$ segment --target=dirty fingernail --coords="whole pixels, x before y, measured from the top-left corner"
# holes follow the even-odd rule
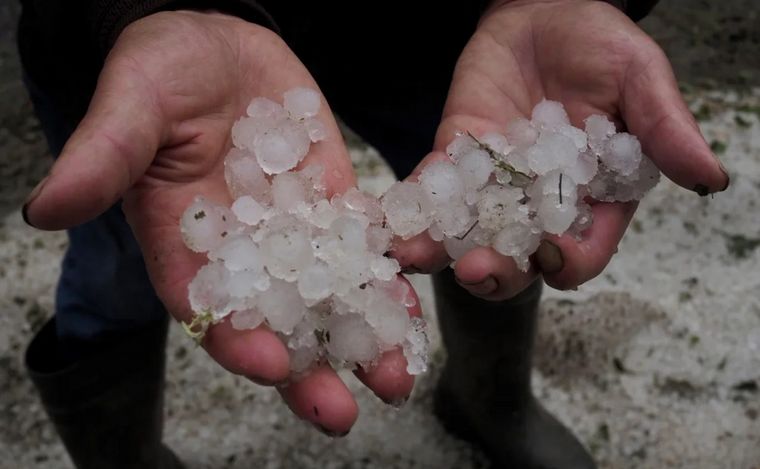
[[[386,399],[382,399],[385,404],[389,405],[398,409],[402,408],[408,401],[409,400],[409,396],[405,396],[400,398],[387,400]]]
[[[343,432],[331,430],[325,427],[318,423],[313,423],[313,426],[319,430],[319,431],[327,436],[332,438],[336,438],[343,437],[349,434],[350,430],[343,431]]]
[[[477,295],[485,295],[489,294],[493,292],[497,289],[498,285],[496,279],[492,276],[488,276],[487,278],[479,282],[471,283],[463,282],[456,276],[456,281],[463,287],[470,292]]]
[[[256,384],[263,386],[276,386],[281,384],[283,383],[279,381],[275,381],[264,378],[258,377],[249,377],[250,378],[248,379]]]
[[[540,269],[544,273],[555,273],[561,271],[564,266],[564,262],[561,251],[555,244],[547,240],[542,240],[536,253],[536,260]]]
[[[421,271],[418,267],[413,264],[409,264],[411,265],[406,266],[401,269],[402,274],[416,274],[421,273]]]
[[[696,184],[693,189],[693,191],[697,193],[699,196],[704,197],[708,195],[709,193],[709,189],[706,185],[702,184]]]
[[[31,203],[38,197],[43,187],[48,180],[48,176],[47,176],[41,180],[29,194],[26,199],[22,208],[22,216],[24,221],[30,226],[35,226],[29,221],[28,212],[28,208]]]
[[[721,160],[719,158],[718,160],[718,164],[726,179],[726,182],[724,186],[721,190],[721,192],[726,190],[729,187],[730,183],[730,176],[728,171]]]
[[[28,225],[32,227],[34,227],[29,220],[28,215],[28,204],[24,204],[22,208],[22,217],[24,222]]]

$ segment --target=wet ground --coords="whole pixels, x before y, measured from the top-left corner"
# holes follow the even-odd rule
[[[665,181],[643,202],[619,252],[603,275],[573,293],[546,292],[536,352],[535,390],[542,401],[577,433],[604,468],[760,468],[760,219],[757,205],[760,200],[760,15],[753,0],[667,0],[642,24],[662,45],[673,62],[683,90],[708,139],[733,176],[730,190],[713,198],[700,198]],[[223,372],[175,328],[170,336],[166,440],[193,468],[246,467],[297,468],[473,468],[485,465],[477,451],[447,435],[431,415],[431,392],[444,357],[436,333],[432,338],[437,348],[430,372],[421,378],[411,401],[399,412],[384,405],[354,384],[362,411],[358,424],[348,437],[337,441],[322,436],[290,415],[274,393]],[[0,4],[0,455],[0,469],[71,467],[24,374],[21,358],[26,342],[52,311],[52,293],[66,239],[63,233],[41,233],[25,226],[18,211],[23,199],[48,166],[44,143],[21,82],[12,31],[18,9],[13,1]],[[364,186],[379,192],[393,180],[371,150],[356,144],[353,153]],[[435,325],[431,295],[425,278],[415,278],[430,321]]]

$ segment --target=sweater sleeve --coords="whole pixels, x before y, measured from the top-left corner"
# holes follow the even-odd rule
[[[249,21],[269,28],[277,32],[277,27],[270,15],[254,0],[105,0],[89,0],[87,4],[86,18],[93,40],[102,54],[106,55],[121,32],[126,26],[135,21],[151,14],[163,11],[185,9],[194,9],[199,10],[208,9],[237,16]]]
[[[649,14],[659,0],[605,0],[609,3],[619,8],[634,21],[639,21]]]

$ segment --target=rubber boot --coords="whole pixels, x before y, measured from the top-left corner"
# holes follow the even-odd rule
[[[495,468],[538,469],[590,469],[596,467],[591,457],[575,437],[534,398],[531,389],[531,359],[542,281],[538,280],[513,299],[502,302],[490,302],[474,297],[456,283],[451,268],[434,276],[437,311],[443,340],[448,358],[435,394],[435,413],[450,433],[480,446]]]
[[[85,357],[72,362],[62,361],[62,351],[56,333],[55,318],[49,320],[32,341],[26,353],[27,370],[39,393],[44,407],[55,427],[77,469],[180,469],[182,465],[175,455],[161,443],[163,420],[163,398],[167,321],[163,320],[149,327],[111,338]]]

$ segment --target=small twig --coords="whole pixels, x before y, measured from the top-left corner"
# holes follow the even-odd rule
[[[527,185],[527,182],[533,180],[529,175],[518,170],[504,160],[507,156],[500,153],[481,141],[473,135],[470,131],[466,131],[466,135],[476,142],[479,148],[487,153],[494,162],[494,165],[498,168],[511,174],[514,180],[509,184],[519,187],[523,187]]]
[[[454,237],[460,241],[467,237],[478,224],[480,220],[476,220],[470,228],[460,237]]]
[[[562,187],[563,173],[560,173],[559,178],[559,202],[561,206],[563,202],[562,195]]]

